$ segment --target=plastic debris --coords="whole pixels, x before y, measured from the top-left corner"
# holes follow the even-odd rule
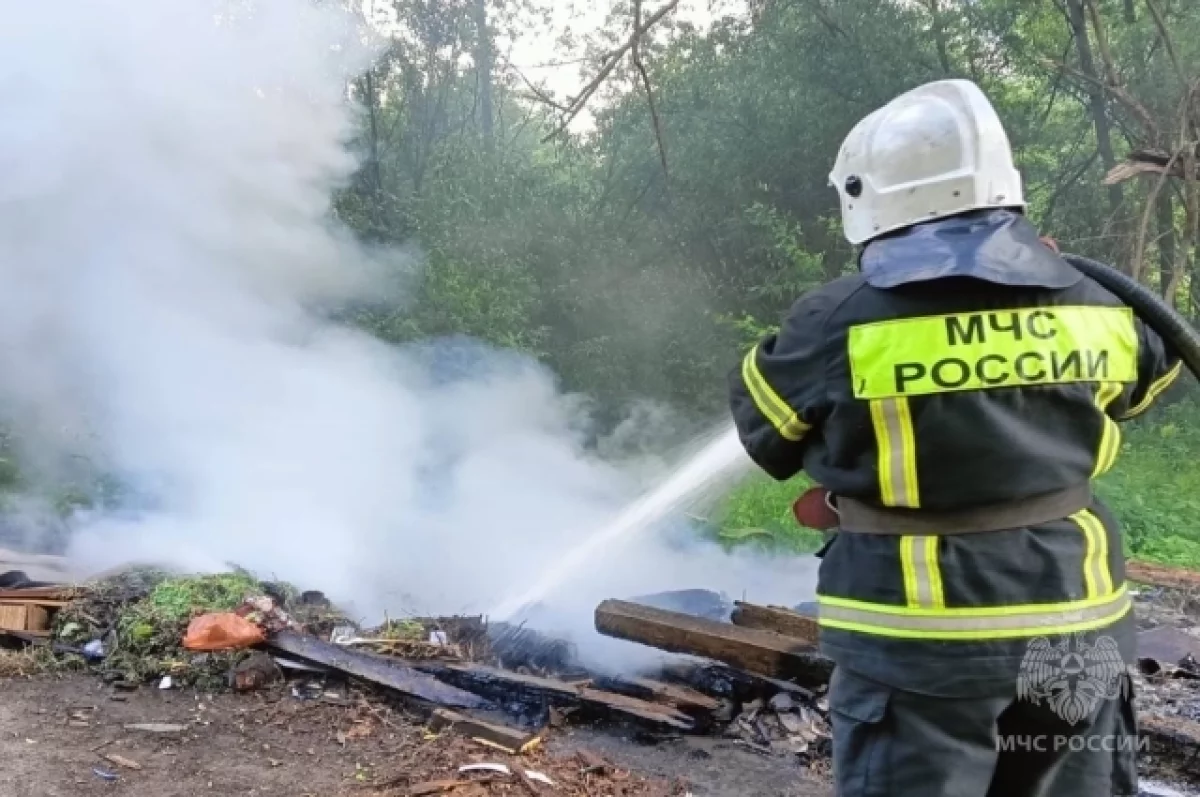
[[[476,763],[478,764],[463,765],[458,768],[459,774],[474,771],[489,771],[511,776],[512,772],[506,765],[497,763]]]
[[[261,628],[250,621],[234,613],[211,613],[195,618],[189,625],[183,641],[183,647],[189,650],[211,652],[233,650],[254,646],[265,641],[266,637]]]
[[[172,688],[174,684],[173,680],[171,676],[164,676],[161,680],[158,686],[159,690],[168,690]]]
[[[93,773],[104,780],[109,781],[115,781],[119,779],[119,776],[115,773],[97,767],[93,768]]]
[[[330,640],[333,644],[342,645],[347,645],[358,639],[358,633],[355,627],[348,625],[341,625],[334,628],[331,633]]]
[[[327,672],[327,668],[310,664],[282,656],[277,655],[273,655],[272,658],[277,665],[283,669],[301,672],[322,673]]]
[[[93,661],[104,659],[106,653],[103,642],[97,638],[85,644],[82,649],[84,658]]]
[[[147,733],[162,734],[181,733],[187,729],[185,725],[163,723],[138,723],[124,725],[125,730],[132,731],[138,731]]]
[[[537,781],[552,787],[556,785],[553,780],[543,773],[532,770],[525,770],[525,775],[531,780]]]

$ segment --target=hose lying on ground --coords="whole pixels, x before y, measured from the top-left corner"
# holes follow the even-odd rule
[[[1175,348],[1190,371],[1200,380],[1200,335],[1192,325],[1154,293],[1111,266],[1077,255],[1063,253],[1062,257],[1072,266],[1107,289],[1131,307],[1144,322]]]

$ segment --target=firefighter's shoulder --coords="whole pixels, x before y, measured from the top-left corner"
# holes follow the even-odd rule
[[[815,331],[815,327],[823,327],[827,320],[842,306],[853,299],[867,288],[867,283],[861,274],[851,274],[836,279],[806,292],[795,301],[787,313],[783,326],[785,335],[789,330],[793,333]]]

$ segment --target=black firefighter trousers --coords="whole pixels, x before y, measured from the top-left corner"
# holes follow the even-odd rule
[[[1120,698],[1101,701],[1092,714],[1071,725],[1046,706],[1012,697],[940,698],[895,689],[863,678],[838,666],[834,673],[829,693],[837,797],[1125,797],[1138,794],[1136,768],[1137,734],[1130,682]]]

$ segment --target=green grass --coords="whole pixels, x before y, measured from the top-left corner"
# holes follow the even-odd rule
[[[149,569],[121,575],[112,580],[93,585],[84,599],[62,611],[56,623],[56,636],[60,642],[80,645],[91,639],[103,638],[109,651],[102,667],[135,683],[170,673],[182,684],[220,685],[233,662],[243,655],[242,651],[197,655],[182,649],[181,644],[190,621],[201,613],[233,611],[248,597],[262,594],[262,585],[251,575],[242,571],[194,576],[174,576]]]
[[[1098,484],[1098,493],[1121,519],[1129,554],[1138,558],[1200,569],[1200,432],[1200,405],[1191,400],[1153,411],[1147,418],[1123,426],[1123,446],[1115,469]],[[802,477],[783,484],[758,475],[734,491],[713,516],[713,534],[727,547],[750,545],[768,550],[803,553],[818,549],[821,535],[801,529],[791,515],[791,503],[812,483]]]

